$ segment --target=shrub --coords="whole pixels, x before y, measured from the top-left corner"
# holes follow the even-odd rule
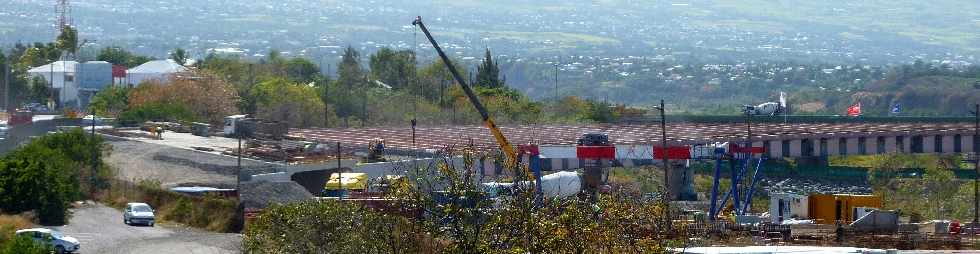
[[[160,103],[152,103],[133,107],[130,109],[121,113],[118,120],[120,123],[127,124],[137,124],[149,121],[195,121],[196,119],[192,112],[185,106],[180,104]]]
[[[54,250],[51,247],[47,245],[37,243],[30,238],[25,236],[19,237],[13,237],[11,240],[4,243],[0,243],[0,254],[44,254],[53,253]]]
[[[81,172],[88,171],[93,149],[101,150],[101,139],[93,139],[83,133],[79,128],[68,132],[47,135],[40,137],[10,153],[0,161],[0,198],[0,210],[15,213],[36,210],[39,222],[45,225],[62,225],[67,221],[68,209],[71,202],[82,197],[82,181],[80,181]],[[92,181],[84,181],[86,188],[95,191],[105,179],[96,178]],[[105,178],[107,174],[96,174]]]

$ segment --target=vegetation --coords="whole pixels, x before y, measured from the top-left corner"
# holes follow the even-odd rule
[[[91,166],[93,153],[103,149],[102,138],[89,136],[79,129],[71,131],[41,136],[12,152],[0,160],[0,197],[0,210],[9,213],[19,213],[29,211],[36,211],[38,222],[44,225],[63,225],[67,220],[69,215],[68,210],[70,203],[86,195],[107,187],[107,179],[111,177],[103,163],[94,173]]]
[[[481,119],[441,61],[425,64],[419,69],[415,68],[415,55],[410,51],[397,51],[385,48],[370,56],[368,71],[362,65],[360,52],[348,47],[338,65],[338,76],[334,80],[321,74],[309,60],[301,58],[283,58],[273,50],[266,59],[256,62],[210,55],[198,65],[202,70],[224,78],[235,88],[240,96],[238,108],[241,112],[256,114],[260,117],[289,122],[293,126],[315,126],[338,127],[381,125],[405,125],[413,120],[425,124],[477,124]],[[621,115],[643,113],[624,106],[580,99],[575,96],[551,106],[533,101],[522,93],[506,85],[501,77],[489,78],[500,73],[496,63],[489,57],[474,83],[488,82],[492,85],[474,85],[475,90],[498,123],[521,123],[555,121],[571,122],[592,121],[599,122],[612,121]],[[315,102],[309,94],[318,95],[320,102]],[[465,68],[460,66],[461,75],[466,76]],[[562,111],[550,111],[546,108],[560,108]]]
[[[196,120],[216,124],[223,124],[223,117],[239,113],[235,104],[238,99],[237,91],[230,86],[227,82],[208,73],[209,72],[197,72],[186,73],[187,77],[179,77],[168,83],[162,83],[155,81],[145,83],[132,90],[127,98],[130,108],[135,109],[150,105],[164,105],[169,108],[184,107],[190,112],[194,119],[179,119],[183,120]]]
[[[906,177],[901,176],[897,173],[910,163],[921,165],[917,161],[904,158],[900,155],[878,155],[874,160],[870,182],[875,193],[882,196],[886,209],[895,209],[915,218],[934,219],[956,219],[962,221],[972,221],[973,210],[972,203],[973,184],[968,181],[956,179],[952,170],[958,169],[959,157],[935,157],[931,160],[924,160],[925,170],[923,174]]]
[[[370,209],[356,203],[325,200],[273,206],[265,210],[245,228],[243,244],[247,253],[292,253],[313,252],[328,247],[340,253],[384,252],[429,253],[590,253],[661,252],[674,242],[675,236],[682,240],[686,229],[679,226],[670,231],[665,226],[666,210],[656,202],[650,202],[618,192],[602,196],[595,204],[576,198],[556,198],[537,203],[529,186],[517,185],[511,195],[493,200],[483,192],[481,186],[473,182],[475,172],[453,167],[451,163],[439,163],[428,168],[412,169],[406,178],[414,180],[392,184],[386,193],[390,201],[385,209]],[[475,155],[464,151],[464,161],[472,163]],[[521,181],[523,174],[515,173],[512,180]],[[432,186],[443,186],[442,191],[435,191]]]
[[[99,52],[97,56],[97,60],[101,61],[105,61],[110,63],[114,65],[120,65],[125,66],[128,68],[132,68],[140,65],[154,59],[146,56],[136,55],[120,47],[105,47]]]
[[[122,209],[128,202],[144,202],[155,208],[155,214],[158,222],[172,222],[216,232],[240,232],[241,228],[240,214],[238,210],[238,199],[207,195],[199,197],[188,196],[163,189],[158,181],[148,180],[140,180],[135,183],[127,181],[114,180],[109,188],[99,194],[95,199],[114,208]]]
[[[89,110],[98,115],[107,116],[115,118],[118,118],[120,114],[128,108],[129,98],[130,88],[122,86],[108,86],[94,95],[91,100],[89,106]]]

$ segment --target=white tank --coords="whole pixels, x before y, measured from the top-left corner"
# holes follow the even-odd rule
[[[541,183],[542,191],[545,197],[569,197],[577,195],[582,189],[582,180],[580,174],[576,172],[563,171],[542,176]]]
[[[582,189],[582,180],[580,174],[576,172],[564,171],[546,175],[541,178],[543,196],[547,198],[557,198],[571,197],[577,195]],[[483,184],[484,190],[491,194],[491,197],[510,195],[510,190],[516,185],[513,183],[505,183],[489,182]],[[534,181],[523,181],[522,185],[533,185]]]

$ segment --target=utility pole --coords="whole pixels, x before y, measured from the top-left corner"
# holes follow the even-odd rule
[[[11,98],[9,94],[10,92],[10,77],[12,74],[10,67],[9,60],[8,63],[4,63],[4,99],[4,106],[3,110],[9,110],[9,102],[10,98]]]
[[[660,103],[659,107],[656,106],[654,107],[660,111],[661,128],[662,134],[661,140],[662,145],[661,149],[663,158],[664,170],[664,196],[667,197],[667,202],[669,205],[669,199],[672,199],[669,186],[669,175],[670,167],[667,144],[666,126],[665,115],[665,106],[663,98]]]
[[[236,189],[241,195],[241,185],[242,163],[242,133],[238,131],[238,126],[242,123],[235,123],[236,129],[235,131],[236,135],[238,144],[237,157],[237,172],[236,185]],[[236,119],[232,121],[237,121]]]
[[[95,191],[97,183],[97,175],[98,159],[100,151],[100,147],[96,141],[95,131],[96,123],[96,116],[94,112],[91,112],[92,118],[91,128],[92,128],[91,132],[91,136],[93,147],[93,151],[92,174],[90,178],[90,198],[94,198]]]
[[[975,117],[975,127],[974,125],[975,132],[973,138],[973,161],[975,165],[974,184],[974,218],[972,228],[975,234],[978,225],[980,222],[980,181],[978,181],[978,175],[980,175],[980,151],[976,151],[979,146],[977,143],[980,138],[980,103],[977,103],[973,112],[971,112]]]
[[[557,107],[559,100],[560,102],[559,93],[559,65],[557,62],[555,65],[555,71],[554,75],[555,87],[554,91],[555,95],[555,101]]]

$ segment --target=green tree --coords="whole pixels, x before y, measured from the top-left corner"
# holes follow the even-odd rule
[[[170,58],[176,62],[181,65],[185,65],[186,64],[188,59],[188,55],[186,51],[184,49],[180,48],[176,48],[173,52],[170,53]]]
[[[396,51],[386,47],[381,49],[376,53],[370,57],[370,63],[371,75],[374,79],[379,80],[395,89],[406,89],[410,88],[416,71],[415,56],[413,52],[408,50]]]
[[[57,38],[55,44],[57,49],[66,52],[73,54],[77,53],[78,47],[78,39],[77,30],[69,26],[66,26],[61,29],[61,32]]]
[[[922,180],[925,194],[923,198],[929,203],[928,207],[935,209],[929,213],[931,217],[936,219],[943,218],[948,215],[946,212],[951,207],[947,207],[949,199],[959,191],[959,186],[952,171],[947,167],[937,161],[937,165],[927,167]]]
[[[334,103],[336,106],[336,112],[337,116],[343,118],[346,126],[349,126],[349,118],[358,115],[361,111],[361,105],[364,103],[363,96],[358,98],[354,95],[356,90],[359,94],[364,92],[364,90],[367,86],[365,78],[365,74],[360,64],[360,57],[358,52],[353,47],[349,46],[345,50],[341,61],[338,67],[338,79],[336,80],[337,86],[341,89],[335,89],[334,98]]]
[[[286,75],[291,81],[306,84],[315,81],[320,74],[319,67],[308,59],[304,58],[293,58],[283,62],[284,66],[281,67],[286,70]]]
[[[113,64],[114,65],[127,65],[132,54],[124,49],[119,47],[108,47],[101,49],[97,56],[97,60],[101,61],[105,61]]]
[[[89,105],[89,109],[97,115],[106,116],[117,118],[120,113],[128,109],[129,103],[128,96],[131,88],[120,86],[110,86],[100,91],[94,96],[93,96]]]
[[[290,127],[303,127],[322,126],[325,119],[331,115],[324,112],[325,108],[314,87],[290,82],[283,78],[266,80],[255,87],[254,95],[258,98],[257,104],[259,109],[258,114],[259,118],[278,121],[288,123]]]
[[[132,68],[140,65],[149,61],[153,60],[153,58],[145,56],[140,55],[136,55],[120,47],[110,46],[112,47],[106,47],[100,50],[96,58],[100,61],[105,61],[113,64],[114,65],[120,65],[125,66],[128,68]]]
[[[39,48],[33,47],[25,50],[20,59],[20,65],[27,67],[33,67],[40,66],[46,63],[46,59],[41,49]]]
[[[493,60],[489,48],[487,48],[485,53],[485,57],[481,64],[478,67],[476,78],[475,85],[490,88],[499,88],[505,86],[504,81],[500,77],[500,72],[498,64]]]
[[[70,203],[81,198],[83,188],[91,193],[106,187],[105,183],[109,176],[107,168],[99,168],[97,172],[92,172],[90,168],[93,151],[103,151],[105,145],[99,137],[93,138],[78,128],[70,131],[42,136],[35,139],[11,152],[0,161],[0,200],[0,210],[15,213],[32,210],[36,211],[41,225],[62,225],[68,220]]]

